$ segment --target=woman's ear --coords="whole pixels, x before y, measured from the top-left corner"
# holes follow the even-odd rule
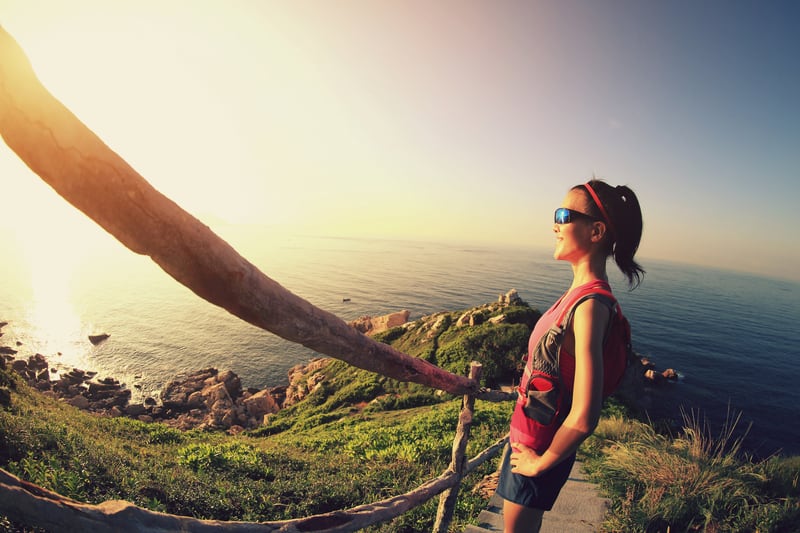
[[[607,228],[605,223],[601,221],[596,221],[592,223],[591,236],[591,242],[600,242],[606,234]]]

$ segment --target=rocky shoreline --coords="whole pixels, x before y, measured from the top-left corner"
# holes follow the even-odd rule
[[[130,403],[132,391],[113,377],[98,378],[97,373],[76,368],[60,373],[50,365],[46,357],[38,353],[26,357],[18,357],[19,350],[6,346],[0,346],[0,369],[10,369],[25,379],[28,385],[45,396],[60,400],[80,409],[102,416],[134,418],[144,422],[160,422],[180,430],[197,429],[223,430],[233,434],[263,425],[266,417],[301,400],[316,388],[325,378],[322,371],[331,360],[327,358],[316,358],[305,364],[294,365],[287,373],[288,385],[258,389],[242,387],[240,378],[232,371],[207,368],[184,375],[167,383],[157,398],[145,397],[142,402]],[[363,316],[349,324],[369,336],[407,322],[410,312],[404,310],[379,317]],[[0,330],[9,323],[0,321]]]
[[[131,391],[113,377],[98,378],[95,372],[74,368],[65,373],[57,374],[43,355],[37,353],[27,358],[14,358],[16,350],[5,350],[0,359],[0,369],[10,369],[22,377],[29,386],[45,396],[57,399],[78,408],[98,415],[115,417],[124,416],[147,422],[159,422],[182,430],[195,429],[223,430],[233,433],[261,426],[266,417],[303,399],[325,376],[319,372],[331,361],[326,358],[314,359],[307,364],[297,365],[288,371],[289,385],[261,389],[243,388],[239,377],[231,371],[209,368],[196,371],[171,381],[165,386],[157,398],[147,397],[140,403],[130,403]]]

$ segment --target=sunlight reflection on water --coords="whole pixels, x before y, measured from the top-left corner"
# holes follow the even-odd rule
[[[25,354],[41,353],[47,357],[52,367],[58,369],[91,368],[93,346],[88,340],[88,335],[94,333],[76,304],[76,280],[80,275],[90,248],[98,243],[97,238],[85,237],[81,229],[69,224],[54,230],[35,221],[25,227],[24,236],[18,240],[16,254],[21,266],[17,275],[11,281],[15,290],[3,295],[9,299],[5,303],[12,308],[17,307],[19,314],[11,317],[15,340]],[[14,306],[15,297],[19,299]]]

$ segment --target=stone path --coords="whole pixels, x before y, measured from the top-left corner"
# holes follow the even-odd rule
[[[576,461],[569,478],[562,490],[554,507],[551,511],[544,514],[542,527],[539,533],[594,533],[600,531],[599,527],[604,518],[610,503],[608,499],[601,496],[596,485],[588,481],[580,463]],[[480,513],[477,526],[467,526],[463,533],[494,533],[503,531],[502,500],[498,495],[492,495],[487,508]]]

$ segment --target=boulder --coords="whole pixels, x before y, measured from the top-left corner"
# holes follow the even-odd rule
[[[93,345],[96,345],[110,337],[110,335],[105,333],[101,333],[103,334],[89,335],[88,338]]]
[[[516,289],[511,289],[505,294],[499,295],[498,299],[498,303],[504,306],[521,304],[522,300],[519,295]]]
[[[236,398],[242,395],[241,381],[239,377],[233,372],[229,370],[226,370],[218,375],[217,379],[224,384],[226,390],[231,398]]]
[[[377,317],[363,316],[356,320],[348,324],[366,335],[373,335],[407,323],[411,312],[407,310],[400,311]]]
[[[222,404],[222,408],[229,408],[233,406],[233,400],[226,387],[224,382],[220,382],[203,389],[201,392],[206,404],[213,410],[217,404]]]
[[[205,405],[205,397],[202,390],[200,391],[195,391],[188,395],[186,402],[187,407],[191,409],[201,407]]]
[[[280,408],[276,401],[272,396],[268,390],[262,390],[243,400],[243,404],[249,417],[252,417],[259,420],[263,420],[264,415],[278,412]]]
[[[285,397],[283,401],[280,405],[284,408],[294,404],[306,397],[317,386],[324,380],[324,375],[320,372],[333,360],[329,358],[315,358],[307,364],[300,364],[293,367],[288,371],[289,384],[285,391]]]
[[[664,379],[671,380],[673,381],[678,379],[678,373],[673,369],[670,368],[665,370],[661,374]]]
[[[137,403],[135,404],[131,404],[127,405],[124,409],[124,414],[131,417],[135,418],[146,413],[147,413],[147,409],[144,404]]]
[[[71,405],[80,409],[88,409],[90,405],[89,399],[84,396],[80,395],[76,395],[68,400],[67,402]]]
[[[33,369],[37,371],[47,369],[49,366],[47,360],[41,353],[37,353],[29,357],[28,362],[28,366]]]
[[[86,372],[78,368],[74,368],[66,373],[62,375],[61,379],[67,382],[75,384],[83,382],[90,379]]]
[[[181,379],[176,379],[167,384],[161,392],[161,396],[162,404],[166,407],[178,409],[185,408],[188,397],[194,392],[200,391],[210,383],[214,383],[214,378],[218,375],[218,370],[213,368],[207,368],[190,374]]]
[[[98,383],[93,382],[88,385],[88,391],[91,396],[107,396],[115,391],[120,389],[120,385],[117,383],[110,383],[96,382]]]

